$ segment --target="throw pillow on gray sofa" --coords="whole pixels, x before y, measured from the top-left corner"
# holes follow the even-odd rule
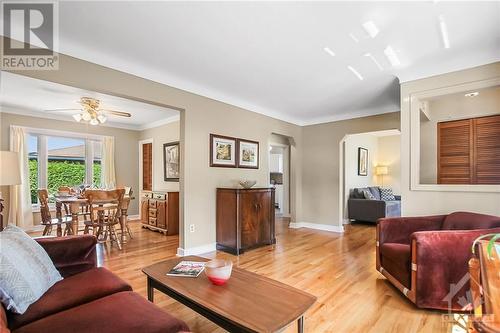
[[[396,200],[394,195],[392,189],[388,188],[380,188],[380,192],[381,200],[388,201],[392,201]]]
[[[376,197],[368,190],[366,190],[362,193],[364,193],[364,198],[370,200],[376,200]]]

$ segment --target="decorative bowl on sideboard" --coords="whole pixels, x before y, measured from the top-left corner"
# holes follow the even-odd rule
[[[241,180],[243,181],[239,181],[239,183],[243,188],[248,189],[249,189],[254,186],[257,182],[258,181],[252,180]]]

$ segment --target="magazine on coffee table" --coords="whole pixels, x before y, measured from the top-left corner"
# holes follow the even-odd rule
[[[168,276],[191,277],[196,277],[204,270],[205,262],[186,261],[181,261],[167,273]]]

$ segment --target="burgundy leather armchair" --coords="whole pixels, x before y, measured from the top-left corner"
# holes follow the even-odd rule
[[[500,233],[500,217],[467,212],[456,212],[448,215],[417,217],[386,218],[378,219],[377,228],[376,268],[381,273],[398,289],[419,308],[430,308],[444,310],[461,310],[469,300],[467,292],[470,288],[468,273],[468,262],[471,257],[471,247],[474,240],[481,235],[491,233]]]

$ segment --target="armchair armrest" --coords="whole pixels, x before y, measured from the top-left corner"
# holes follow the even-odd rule
[[[449,306],[454,309],[459,309],[467,304],[460,302],[460,298],[464,296],[470,285],[466,276],[468,272],[468,262],[472,255],[471,250],[473,241],[479,236],[490,233],[500,233],[500,228],[494,228],[492,229],[460,230],[445,230],[430,232],[426,231],[422,232],[415,232],[411,237],[413,247],[417,253],[412,255],[416,258],[415,263],[417,265],[416,278],[417,300],[417,306],[421,307],[436,306],[436,304],[442,304],[442,309],[448,309]]]
[[[410,237],[414,232],[423,231],[440,230],[443,221],[446,215],[438,215],[437,216],[409,217],[382,218],[378,220],[378,239],[380,247],[384,243],[391,243],[410,244]]]
[[[67,277],[90,269],[97,266],[96,244],[97,242],[96,238],[92,235],[82,235],[80,236],[54,237],[48,238],[40,238],[36,240],[46,251],[56,267],[63,277]]]

